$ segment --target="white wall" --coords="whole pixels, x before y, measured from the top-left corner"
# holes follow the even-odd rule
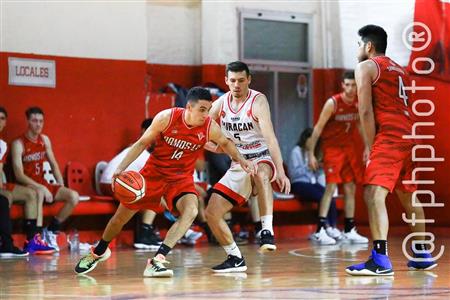
[[[388,39],[387,55],[402,65],[407,65],[410,57],[410,51],[403,45],[402,38],[403,29],[414,20],[414,10],[415,0],[387,1],[365,1],[364,4],[360,2],[352,2],[341,0],[339,2],[339,10],[336,11],[335,20],[339,20],[340,33],[343,55],[341,59],[334,67],[340,67],[353,68],[357,62],[356,56],[357,50],[357,42],[359,38],[357,33],[358,29],[367,24],[373,24],[381,26],[387,31]]]
[[[147,5],[148,54],[147,59],[148,63],[189,65],[212,64],[225,64],[238,58],[239,42],[238,44],[239,9],[257,9],[286,12],[297,12],[313,14],[315,23],[314,30],[314,48],[321,47],[320,3],[308,1],[293,1],[289,2],[263,1],[258,2],[248,1],[190,1],[186,2],[180,1],[149,1]],[[322,50],[314,50],[314,65],[322,66]]]
[[[1,19],[1,40],[0,51],[11,52],[43,54],[76,57],[137,60],[145,60],[147,56],[146,50],[147,44],[145,1],[135,1],[130,3],[122,2],[90,2],[86,1],[70,2],[36,2],[32,1],[22,2],[2,1]]]
[[[387,29],[389,37],[387,54],[405,66],[409,58],[409,52],[402,43],[401,34],[404,27],[413,20],[414,8],[414,0],[388,1],[349,1],[345,0],[327,1],[209,1],[205,0],[183,1],[167,1],[155,0],[146,2],[142,0],[130,2],[92,2],[88,1],[58,2],[1,2],[1,14],[0,51],[44,54],[79,57],[146,60],[150,63],[183,65],[224,64],[238,58],[239,10],[245,9],[303,13],[314,16],[313,67],[318,68],[326,67],[331,68],[342,67],[353,68],[356,62],[356,54],[357,30],[362,26],[369,23],[379,24]]]
[[[217,2],[211,1],[202,1],[202,64],[225,64],[238,58],[239,48],[239,19],[238,10],[243,9],[262,10],[278,12],[290,12],[312,14],[314,18],[313,65],[318,67],[322,67],[321,37],[322,39],[320,17],[320,1],[274,1],[263,0],[259,1],[221,1]]]
[[[173,1],[175,2],[153,1],[149,1],[147,5],[147,25],[148,37],[147,62],[161,64],[192,65],[197,65],[201,64],[201,33],[200,1],[191,2]]]

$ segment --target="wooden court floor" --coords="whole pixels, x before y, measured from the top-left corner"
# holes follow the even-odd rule
[[[221,248],[203,243],[194,248],[176,247],[168,257],[176,276],[168,279],[143,278],[142,274],[147,258],[151,256],[152,252],[138,252],[131,249],[114,249],[111,258],[107,261],[98,265],[96,269],[87,276],[75,276],[73,268],[80,255],[62,251],[59,255],[47,256],[31,256],[26,259],[0,259],[0,299],[165,299],[169,298],[184,299],[237,299],[241,298],[258,299],[450,299],[450,249],[439,261],[438,267],[431,271],[408,271],[405,258],[401,252],[401,238],[391,240],[390,254],[393,261],[395,273],[395,277],[350,277],[344,273],[345,266],[365,260],[369,254],[365,246],[343,245],[318,247],[307,241],[283,241],[278,243],[278,252],[267,254],[257,253],[257,246],[252,244],[241,247],[249,269],[246,274],[214,275],[208,268],[224,260],[225,254]],[[442,240],[449,250],[450,239]]]

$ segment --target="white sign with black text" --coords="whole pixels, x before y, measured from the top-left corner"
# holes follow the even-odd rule
[[[8,57],[9,73],[9,85],[28,86],[32,86],[47,87],[56,88],[56,68],[55,61],[53,60],[32,59],[26,58]]]

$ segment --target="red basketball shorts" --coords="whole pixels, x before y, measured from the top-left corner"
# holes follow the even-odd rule
[[[357,152],[353,147],[323,147],[323,152],[324,170],[326,177],[326,182],[339,184],[344,183],[354,182],[358,183],[362,182],[364,172],[364,168],[362,158],[362,153]]]
[[[395,189],[399,189],[405,192],[413,192],[417,189],[417,185],[411,184],[403,184],[402,180],[410,180],[415,166],[411,156],[413,144],[409,143],[404,140],[393,140],[392,138],[383,136],[378,134],[372,147],[365,171],[364,182],[365,185],[376,185],[384,187],[391,192]]]
[[[126,207],[133,210],[149,209],[158,212],[162,212],[165,208],[160,205],[162,197],[167,204],[169,210],[173,211],[177,201],[183,196],[187,194],[193,194],[197,196],[199,195],[195,188],[192,174],[183,178],[176,178],[175,180],[162,175],[154,169],[146,167],[140,171],[144,178],[146,183],[146,192],[144,197],[140,200],[131,204],[122,204]]]

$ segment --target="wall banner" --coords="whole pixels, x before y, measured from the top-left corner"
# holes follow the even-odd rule
[[[56,88],[56,65],[54,60],[31,59],[27,58],[8,57],[9,76],[8,85],[29,86],[45,87]]]

